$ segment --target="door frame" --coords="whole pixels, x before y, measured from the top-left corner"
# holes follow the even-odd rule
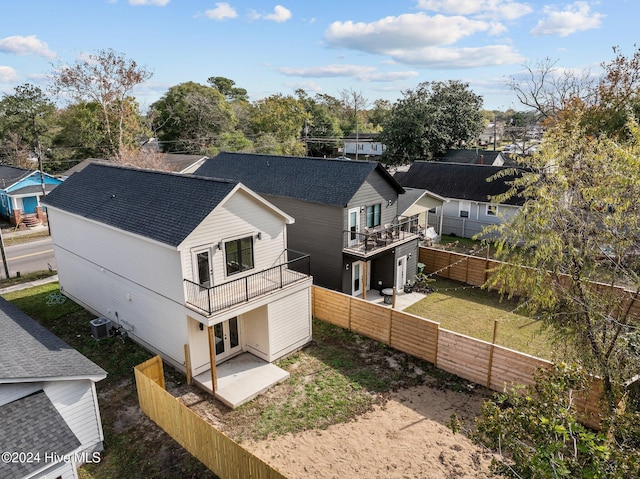
[[[407,255],[404,255],[395,259],[395,279],[396,277],[395,285],[397,291],[402,291],[407,281]],[[401,274],[399,274],[400,268],[401,270]]]
[[[360,223],[360,207],[348,209],[348,219],[347,223],[348,237],[348,246],[353,246],[359,243]],[[352,213],[355,213],[355,222],[356,223],[352,224]],[[353,226],[355,231],[350,230]],[[351,235],[356,232],[355,236]]]
[[[363,294],[363,286],[364,286],[365,290],[369,290],[371,282],[371,260],[367,261],[366,260],[367,274],[364,285],[363,284],[362,279],[362,268],[366,261],[354,261],[351,265],[351,280],[352,296],[358,296]],[[358,277],[360,289],[355,291],[354,286],[356,279],[356,270],[358,270]]]
[[[240,318],[236,316],[217,324],[213,325],[214,339],[216,342],[215,346],[216,356],[215,354],[216,365],[242,352],[242,348]],[[222,344],[222,350],[219,354],[218,352],[219,339]],[[234,346],[232,346],[233,333],[237,335]],[[236,330],[235,333],[231,326],[235,320]],[[217,337],[218,332],[221,332],[221,337]],[[218,327],[221,328],[217,331]]]

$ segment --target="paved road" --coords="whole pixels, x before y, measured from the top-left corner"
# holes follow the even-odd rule
[[[10,276],[15,277],[18,271],[22,274],[37,271],[46,270],[50,268],[55,270],[57,267],[54,256],[51,237],[43,239],[7,247],[5,249],[7,258]],[[0,272],[0,277],[6,277],[4,265],[2,265]]]

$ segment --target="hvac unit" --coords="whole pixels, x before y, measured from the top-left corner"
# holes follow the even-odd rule
[[[111,320],[105,317],[100,317],[94,319],[90,321],[91,327],[91,333],[94,338],[99,340],[110,336],[111,326]]]

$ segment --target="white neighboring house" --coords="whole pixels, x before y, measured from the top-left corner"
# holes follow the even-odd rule
[[[104,439],[97,399],[95,383],[106,377],[106,372],[10,303],[0,297],[0,399],[0,451],[5,454],[0,462],[0,477],[16,479],[49,477],[67,479],[78,479],[77,467],[85,463],[99,461]]]
[[[522,203],[520,198],[511,198],[508,203],[493,203],[491,198],[507,191],[510,187],[509,182],[513,180],[513,176],[504,176],[489,181],[497,173],[511,167],[424,161],[415,161],[407,172],[398,172],[394,177],[403,187],[419,189],[434,193],[445,199],[442,205],[429,211],[429,225],[439,225],[438,234],[458,236],[470,238],[481,232],[485,226],[499,223],[519,211]]]
[[[120,327],[133,339],[161,356],[178,369],[186,372],[225,402],[224,390],[217,390],[216,365],[243,352],[248,352],[266,362],[271,362],[307,344],[311,339],[311,284],[308,255],[287,250],[286,227],[293,219],[239,182],[90,163],[84,170],[70,176],[59,191],[46,197],[61,289],[64,294]]]
[[[375,133],[360,133],[357,135],[353,133],[344,138],[344,156],[351,158],[366,159],[373,157],[380,157],[386,150],[386,146],[378,140],[379,134]]]

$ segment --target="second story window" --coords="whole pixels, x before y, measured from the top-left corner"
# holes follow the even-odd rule
[[[237,273],[248,270],[253,269],[254,265],[253,246],[253,238],[251,236],[226,242],[225,245],[226,271],[227,275],[231,275]]]
[[[373,205],[366,206],[366,226],[369,228],[381,225],[381,203]]]

